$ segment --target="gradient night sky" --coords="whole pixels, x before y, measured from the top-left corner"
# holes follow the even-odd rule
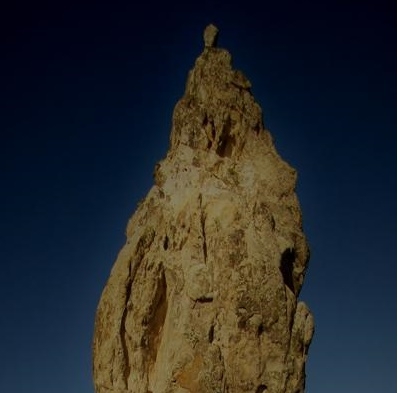
[[[167,151],[173,106],[183,93],[187,73],[202,50],[202,29],[211,21],[220,28],[219,45],[232,53],[235,67],[242,70],[252,83],[254,96],[263,108],[265,124],[273,134],[278,151],[299,173],[298,193],[302,205],[305,230],[313,252],[302,296],[315,314],[316,332],[310,351],[307,372],[307,393],[391,393],[396,391],[396,10],[395,1],[248,1],[236,2],[199,1],[183,5],[147,1],[137,6],[131,2],[88,2],[16,3],[0,10],[1,146],[0,202],[1,320],[0,393],[93,393],[91,378],[91,344],[96,306],[113,263],[124,241],[124,229],[139,200],[144,197],[152,184],[152,169]]]

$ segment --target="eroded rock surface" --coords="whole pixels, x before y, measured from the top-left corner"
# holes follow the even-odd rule
[[[127,240],[114,265],[98,306],[93,346],[95,387],[97,393],[299,393],[304,391],[306,356],[313,332],[313,318],[306,305],[298,300],[310,253],[302,229],[300,206],[295,193],[296,173],[276,152],[269,132],[264,128],[261,109],[250,92],[250,82],[242,73],[232,68],[230,53],[215,46],[218,30],[212,25],[204,31],[205,47],[189,74],[184,95],[175,107],[168,154],[155,168],[155,184],[128,223]]]

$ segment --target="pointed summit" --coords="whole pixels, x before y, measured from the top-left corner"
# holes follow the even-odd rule
[[[232,69],[232,56],[227,50],[213,46],[218,30],[214,25],[208,25],[205,30],[204,36],[207,43],[204,50],[196,60],[194,67],[189,73],[184,95],[175,107],[173,118],[173,127],[171,135],[171,152],[181,143],[190,146],[198,151],[216,152],[220,157],[238,157],[241,153],[246,142],[255,135],[264,139],[270,139],[269,133],[264,130],[262,111],[250,91],[251,83],[241,71]],[[210,159],[206,155],[205,160]]]
[[[174,109],[169,152],[155,168],[155,183],[128,223],[126,233],[126,242],[119,254],[103,292],[97,309],[93,347],[95,389],[97,393],[266,393],[303,393],[305,384],[305,363],[314,328],[312,316],[307,306],[298,300],[309,258],[309,250],[302,228],[300,207],[295,193],[296,173],[276,152],[269,132],[264,128],[261,109],[250,92],[250,83],[241,72],[233,69],[229,52],[216,46],[217,30],[212,24],[205,29],[205,47],[189,74],[184,95]]]
[[[213,24],[209,24],[205,29],[203,34],[204,38],[205,47],[216,47],[217,45],[218,32],[219,32],[218,28],[214,25]]]

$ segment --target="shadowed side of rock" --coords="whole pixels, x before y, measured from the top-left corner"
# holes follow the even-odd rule
[[[230,55],[226,50],[216,47],[218,29],[211,25],[204,32],[205,47],[189,74],[184,94],[175,107],[168,154],[155,168],[155,184],[128,223],[126,241],[114,265],[98,306],[93,344],[94,366],[94,380],[97,393],[212,393],[216,392],[243,393],[300,393],[304,391],[306,359],[313,332],[313,318],[306,305],[298,300],[309,257],[309,250],[302,230],[301,213],[295,190],[296,173],[276,152],[269,132],[264,128],[261,109],[251,94],[249,80],[239,71],[233,69]]]

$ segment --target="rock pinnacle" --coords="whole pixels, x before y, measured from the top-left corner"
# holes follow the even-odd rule
[[[205,47],[216,47],[217,45],[218,32],[219,32],[218,28],[214,25],[213,24],[209,24],[205,29],[203,34],[204,38]]]
[[[155,166],[153,186],[128,222],[125,243],[116,260],[104,289],[97,309],[93,343],[93,368],[95,391],[101,393],[303,393],[305,385],[305,364],[314,329],[313,318],[306,304],[298,299],[305,275],[309,258],[309,250],[303,230],[300,206],[295,191],[297,172],[281,158],[275,148],[270,133],[264,126],[261,109],[251,93],[249,80],[240,71],[233,69],[230,52],[215,46],[218,29],[211,24],[204,31],[205,47],[188,76],[184,94],[174,108],[169,149],[165,157]]]

